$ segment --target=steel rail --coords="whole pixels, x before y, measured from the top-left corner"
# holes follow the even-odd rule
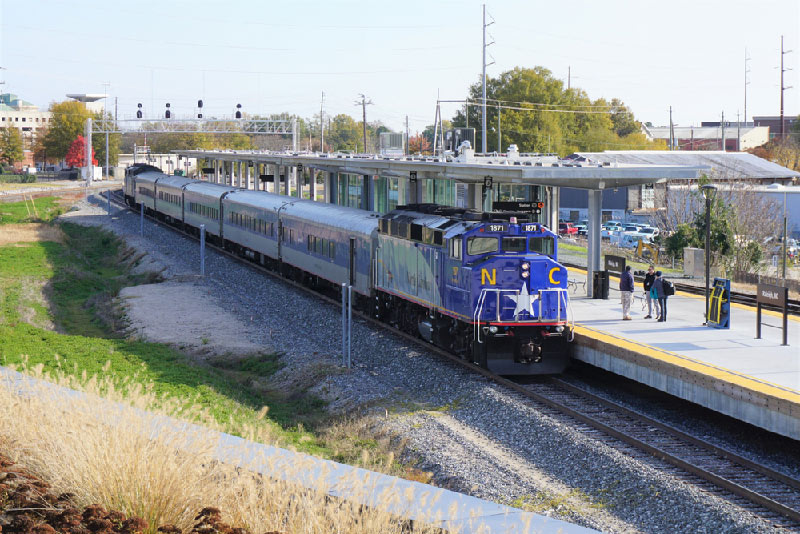
[[[355,310],[354,314],[363,320],[388,331],[409,342],[422,347],[460,366],[482,375],[493,382],[554,410],[637,449],[641,450],[705,481],[713,484],[764,508],[800,523],[800,511],[780,503],[701,467],[697,466],[674,455],[604,423],[595,418],[547,396],[534,391],[517,382],[504,378],[388,324],[379,321],[368,314]],[[800,489],[800,481],[773,470],[655,420],[557,379],[551,377],[546,380],[573,394],[582,396],[641,422],[650,425],[699,447],[705,448],[709,451],[795,489]],[[315,296],[338,308],[339,301],[292,280],[285,278],[278,273],[223,248],[207,243],[206,245],[225,256],[311,295]],[[145,217],[181,235],[197,240],[195,236],[146,214]],[[115,192],[112,197],[113,201],[127,209],[132,209],[120,199],[120,192]]]

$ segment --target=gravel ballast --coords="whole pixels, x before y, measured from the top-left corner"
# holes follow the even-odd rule
[[[312,383],[312,392],[327,400],[331,411],[342,412],[368,408],[381,416],[382,424],[408,441],[407,460],[418,462],[418,467],[432,472],[436,484],[486,499],[515,505],[607,532],[643,532],[664,533],[773,532],[775,527],[721,498],[702,491],[656,460],[638,461],[581,432],[569,420],[545,414],[528,400],[363,321],[353,320],[353,369],[341,368],[341,310],[264,274],[207,249],[205,278],[199,278],[199,243],[146,220],[144,237],[139,237],[139,216],[115,206],[113,218],[106,216],[104,200],[98,205],[88,201],[62,218],[80,224],[104,226],[124,238],[128,245],[148,254],[170,286],[189,284],[213,303],[215,312],[229,315],[223,319],[243,326],[236,337],[240,343],[282,353],[286,365],[276,379]],[[147,325],[137,321],[137,334],[147,338]],[[182,309],[182,318],[189,324],[194,320],[190,310]],[[171,300],[162,298],[161,306],[169,308]]]

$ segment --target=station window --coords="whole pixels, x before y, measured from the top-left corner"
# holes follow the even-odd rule
[[[502,247],[504,252],[526,252],[526,241],[524,237],[504,237],[502,240]]]
[[[529,237],[529,248],[530,252],[547,255],[552,257],[554,254],[554,239],[551,237]]]
[[[467,255],[480,255],[498,251],[498,239],[494,237],[470,237],[467,241]]]

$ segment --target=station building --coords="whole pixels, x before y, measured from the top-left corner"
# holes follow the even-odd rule
[[[19,164],[31,166],[34,164],[33,159],[32,144],[38,131],[46,129],[53,118],[49,111],[42,111],[35,105],[18,97],[17,95],[3,92],[0,96],[0,127],[14,127],[20,130],[23,141],[23,148],[24,160]]]

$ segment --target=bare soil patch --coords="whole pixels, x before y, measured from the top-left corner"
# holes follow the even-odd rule
[[[24,224],[11,224],[0,227],[0,246],[16,243],[25,243],[49,241],[63,243],[64,236],[61,230],[56,226],[38,223],[28,223]]]
[[[245,325],[232,314],[220,307],[202,287],[187,282],[169,281],[163,283],[142,285],[124,288],[119,294],[119,301],[129,322],[126,334],[149,341],[170,344],[186,352],[206,358],[213,356],[217,359],[227,356],[236,359],[258,352],[271,352],[271,348],[250,342],[252,325]]]

